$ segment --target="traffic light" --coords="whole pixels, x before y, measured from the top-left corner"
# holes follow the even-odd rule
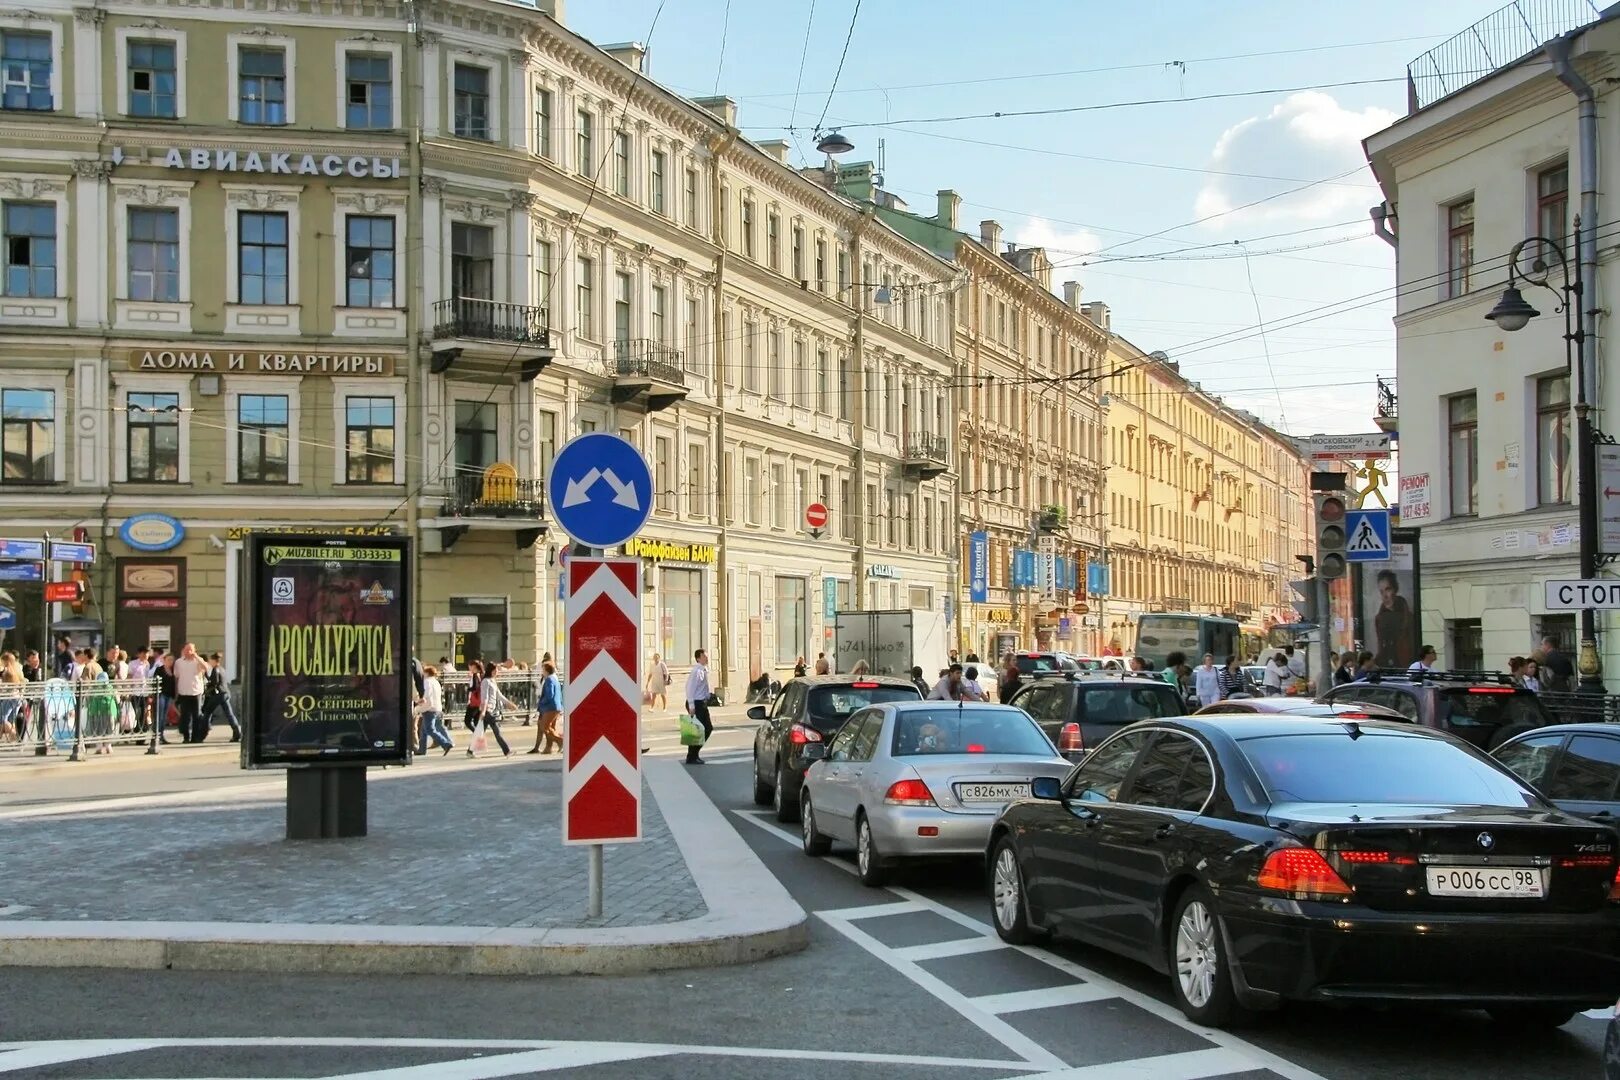
[[[1298,621],[1304,623],[1316,623],[1315,610],[1315,581],[1313,577],[1288,582],[1298,598],[1292,601],[1292,605],[1298,616]]]
[[[1345,522],[1347,506],[1344,496],[1336,493],[1315,495],[1317,541],[1316,550],[1317,575],[1326,580],[1342,578],[1347,571]]]

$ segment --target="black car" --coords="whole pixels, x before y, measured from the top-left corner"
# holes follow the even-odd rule
[[[803,755],[804,746],[829,741],[854,712],[871,705],[921,699],[921,693],[910,681],[892,676],[827,675],[798,678],[787,683],[767,714],[766,706],[754,706],[747,711],[750,719],[763,721],[755,732],[753,767],[754,800],[757,805],[772,805],[780,822],[797,821],[804,772],[809,766]]]
[[[1388,675],[1374,674],[1370,679],[1337,686],[1317,696],[1320,702],[1381,705],[1393,709],[1420,725],[1448,732],[1484,750],[1490,750],[1521,733],[1556,722],[1534,693],[1513,684],[1505,674],[1486,672],[1406,672]]]
[[[1159,677],[1142,674],[1091,672],[1027,680],[1008,703],[1023,709],[1036,720],[1060,752],[1074,760],[1124,726],[1145,719],[1181,716],[1188,711],[1179,691]]]
[[[1522,734],[1498,746],[1491,755],[1565,811],[1607,822],[1620,821],[1620,725],[1601,723],[1555,725]]]
[[[1062,782],[1035,780],[1031,797],[1009,805],[992,831],[987,852],[994,923],[1003,939],[1021,944],[1044,932],[1061,932],[1144,962],[1169,975],[1176,1004],[1193,1021],[1220,1027],[1287,1000],[1334,1002],[1404,1001],[1483,1008],[1502,1023],[1560,1026],[1580,1010],[1612,1004],[1620,977],[1620,895],[1616,890],[1617,834],[1603,825],[1560,812],[1500,765],[1461,740],[1409,723],[1226,715],[1135,724],[1103,743]]]

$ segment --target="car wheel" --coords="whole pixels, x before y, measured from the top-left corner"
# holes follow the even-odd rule
[[[793,823],[798,817],[798,809],[795,803],[787,795],[787,780],[785,771],[779,770],[776,777],[776,782],[773,793],[773,808],[778,822]]]
[[[856,855],[857,867],[862,883],[873,888],[880,887],[885,884],[888,878],[888,869],[877,850],[871,827],[866,816],[863,812],[857,819]]]
[[[1562,1027],[1575,1017],[1577,1010],[1557,1005],[1526,1004],[1487,1008],[1488,1015],[1499,1025],[1524,1029],[1553,1029]]]
[[[756,748],[754,759],[753,772],[753,801],[756,806],[768,806],[772,804],[773,794],[771,786],[760,779],[758,752]]]
[[[1241,1022],[1249,1013],[1237,1002],[1229,959],[1226,955],[1218,916],[1212,894],[1200,884],[1186,890],[1179,899],[1171,923],[1171,986],[1177,1005],[1187,1017],[1195,1022],[1218,1028]]]
[[[831,849],[831,840],[820,833],[816,825],[813,807],[809,795],[805,793],[802,800],[801,815],[801,833],[803,849],[808,856],[819,857],[828,854]]]
[[[1016,945],[1030,944],[1036,938],[1028,922],[1024,881],[1014,845],[1009,837],[1002,837],[997,845],[991,858],[990,895],[995,926],[998,934],[1004,941]]]

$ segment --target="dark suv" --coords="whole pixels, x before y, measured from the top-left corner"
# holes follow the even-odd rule
[[[1122,726],[1141,720],[1186,715],[1188,711],[1178,690],[1159,678],[1145,674],[1090,672],[1032,679],[1017,691],[1009,703],[1025,710],[1041,727],[1063,755],[1074,761]]]
[[[1422,725],[1447,731],[1487,751],[1526,731],[1556,722],[1533,692],[1514,685],[1506,675],[1496,672],[1402,672],[1386,674],[1376,673],[1366,680],[1337,686],[1319,696],[1319,702],[1352,703],[1386,706]]]
[[[1043,674],[1055,672],[1071,672],[1079,670],[1079,665],[1075,658],[1063,652],[1015,652],[1013,655],[1021,675]],[[995,666],[980,665],[988,670]]]
[[[852,713],[871,705],[918,700],[923,696],[911,681],[891,676],[828,675],[797,678],[787,683],[767,714],[765,705],[749,708],[748,718],[762,721],[755,736],[753,778],[755,804],[773,806],[778,820],[785,822],[797,820],[804,771],[809,765],[802,754],[806,745],[828,743]]]

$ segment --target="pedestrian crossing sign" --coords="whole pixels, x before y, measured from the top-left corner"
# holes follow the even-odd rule
[[[1348,562],[1376,562],[1389,560],[1391,547],[1389,510],[1384,509],[1348,510],[1345,521],[1346,555]]]

